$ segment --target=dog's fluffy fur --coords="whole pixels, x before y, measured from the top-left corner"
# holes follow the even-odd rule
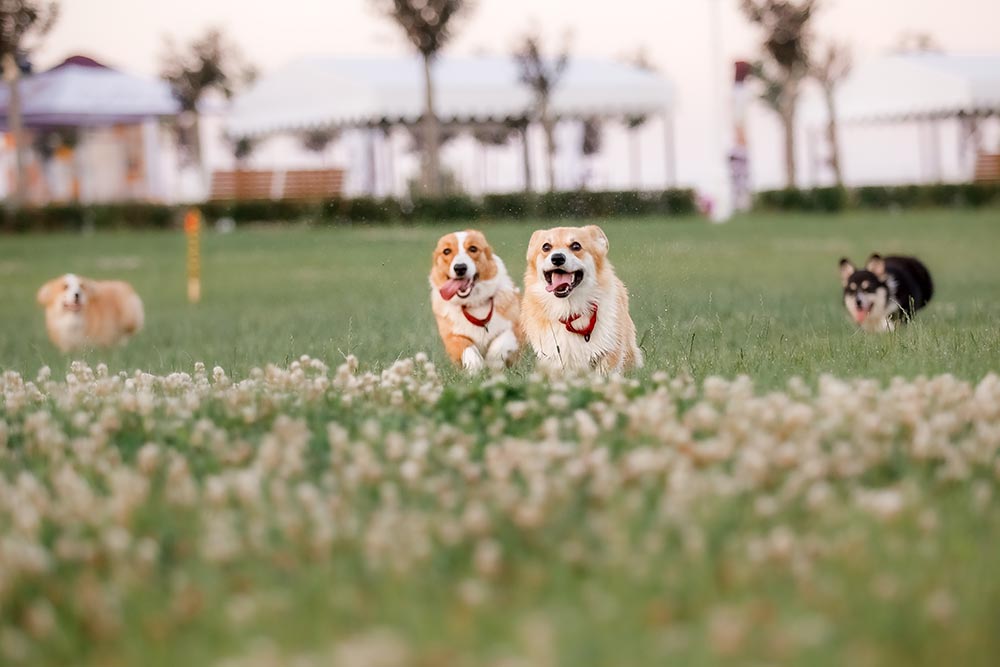
[[[840,260],[840,269],[844,304],[851,318],[861,329],[871,332],[892,331],[897,323],[909,321],[917,311],[925,306],[933,296],[933,283],[929,272],[924,264],[914,257],[896,256],[883,257],[873,253],[863,268],[857,269],[846,257]]]
[[[636,330],[629,313],[628,293],[608,259],[609,240],[600,227],[592,225],[584,227],[563,227],[535,231],[529,242],[521,313],[524,336],[534,349],[540,366],[547,371],[571,371],[596,370],[602,373],[623,371],[642,366],[643,356],[636,342]]]
[[[144,322],[144,313],[142,301],[130,285],[121,281],[96,281],[70,274],[46,282],[37,292],[37,301],[45,308],[47,332],[53,344],[65,353],[89,347],[104,347],[126,342],[129,337],[142,329]]]
[[[465,230],[448,234],[440,238],[434,251],[430,277],[432,308],[445,349],[452,361],[469,371],[478,371],[485,366],[499,367],[515,362],[521,343],[519,326],[520,294],[510,277],[501,258],[495,254],[481,231]]]

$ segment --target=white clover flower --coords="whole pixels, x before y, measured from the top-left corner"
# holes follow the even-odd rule
[[[889,521],[899,516],[905,508],[905,501],[903,495],[899,489],[891,488],[876,490],[858,490],[855,495],[855,502],[862,509],[870,513],[880,520]]]
[[[950,622],[954,616],[957,610],[957,604],[954,595],[946,589],[941,588],[932,592],[926,599],[924,605],[925,612],[929,618],[938,623],[942,624],[946,624]]]

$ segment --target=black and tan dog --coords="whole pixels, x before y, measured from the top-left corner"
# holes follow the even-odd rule
[[[852,319],[861,329],[871,332],[892,331],[898,323],[907,321],[930,301],[933,294],[933,284],[929,271],[921,261],[913,257],[901,256],[882,257],[873,253],[863,268],[858,269],[846,258],[840,259],[840,272],[843,288],[844,303]]]

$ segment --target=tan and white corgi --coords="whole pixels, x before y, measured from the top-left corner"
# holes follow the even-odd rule
[[[501,258],[494,253],[483,233],[476,230],[466,230],[448,234],[440,238],[434,251],[430,277],[432,308],[446,352],[453,362],[472,372],[481,370],[484,366],[499,367],[508,366],[515,361],[520,347],[520,333],[518,325],[520,305],[520,294],[510,277]]]
[[[594,224],[584,227],[562,227],[534,232],[529,243],[521,315],[522,327],[526,339],[534,349],[539,363],[544,369],[572,371],[595,370],[602,373],[624,371],[643,365],[643,355],[636,342],[636,330],[630,315],[628,293],[608,259],[609,241],[602,229]]]
[[[50,340],[64,353],[90,347],[104,347],[126,342],[128,338],[142,329],[144,322],[143,303],[130,284],[120,281],[97,281],[70,274],[46,282],[37,292],[37,301],[45,308],[46,326]]]

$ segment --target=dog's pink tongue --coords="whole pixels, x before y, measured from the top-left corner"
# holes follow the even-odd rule
[[[554,292],[560,285],[572,285],[574,278],[573,274],[565,273],[551,273],[551,283],[546,286],[546,290],[549,292]]]
[[[441,286],[439,290],[441,297],[446,300],[450,300],[452,298],[460,291],[467,289],[472,279],[464,279],[450,279]]]
[[[869,311],[862,309],[857,309],[853,312],[857,323],[860,324],[864,321]]]

